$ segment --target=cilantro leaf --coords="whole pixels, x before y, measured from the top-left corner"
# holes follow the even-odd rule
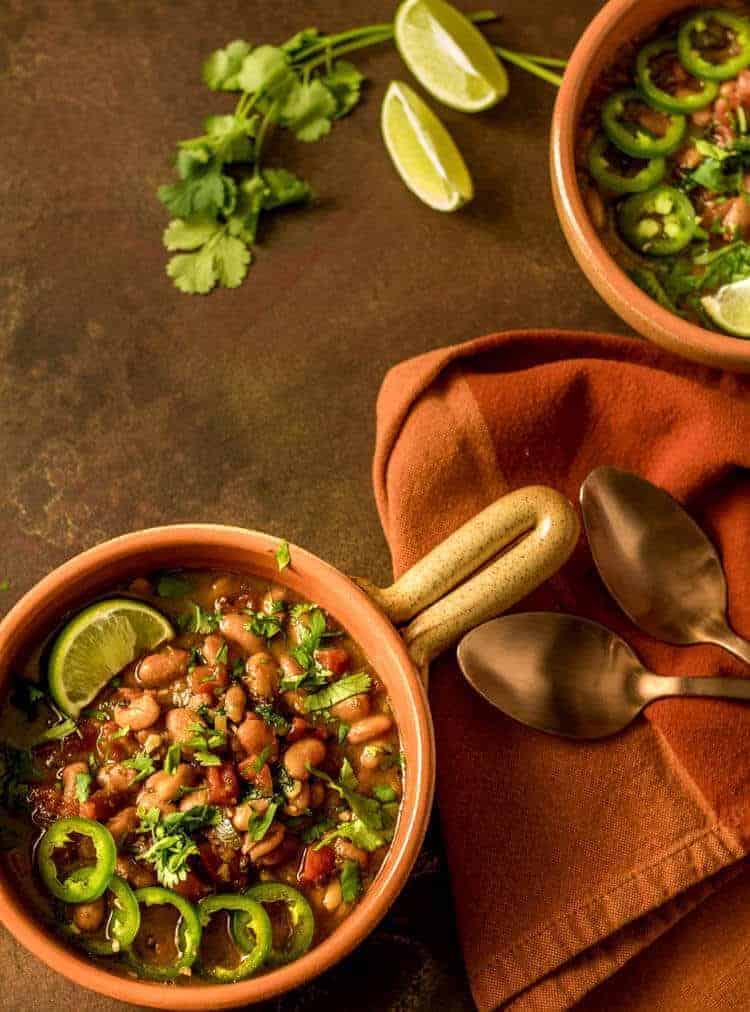
[[[365,672],[360,672],[343,677],[338,681],[327,686],[314,693],[307,696],[304,701],[304,707],[307,712],[311,712],[329,708],[352,696],[369,691],[372,683],[369,675]]]
[[[390,786],[384,785],[377,785],[373,787],[373,795],[380,801],[384,803],[389,803],[397,800],[397,796],[394,790]]]
[[[260,214],[264,207],[267,189],[261,177],[255,175],[251,178],[243,181],[239,184],[236,207],[228,219],[227,226],[230,235],[234,236],[249,244],[255,242]]]
[[[187,877],[189,858],[198,853],[198,848],[191,836],[194,832],[217,823],[219,819],[219,811],[214,806],[196,806],[186,812],[175,812],[162,817],[160,809],[139,809],[138,814],[141,820],[137,833],[151,833],[151,846],[140,856],[154,867],[159,883],[168,888],[173,888]]]
[[[289,82],[292,76],[288,55],[281,48],[268,45],[262,45],[251,51],[244,59],[240,70],[237,76],[237,82],[244,91],[252,93],[261,91],[267,94],[278,91]]]
[[[235,115],[214,115],[207,118],[204,122],[204,127],[207,142],[218,158],[223,162],[240,162],[250,160],[252,150],[250,138],[254,133],[258,118],[256,117],[246,120]]]
[[[245,278],[251,259],[251,254],[245,243],[238,238],[225,235],[216,241],[213,248],[214,266],[218,282],[225,288],[237,288]]]
[[[265,836],[272,823],[279,805],[279,801],[272,801],[263,815],[256,815],[249,821],[248,828],[248,833],[254,842],[260,842]]]
[[[241,90],[237,77],[245,58],[250,53],[252,48],[250,44],[241,40],[231,41],[226,47],[214,51],[203,64],[202,71],[202,80],[211,89],[215,91],[223,90],[228,91]]]
[[[361,86],[365,78],[354,65],[344,60],[338,60],[333,65],[330,71],[322,76],[321,80],[332,94],[336,102],[336,108],[333,118],[339,118],[348,114],[358,104],[361,93]]]
[[[281,49],[290,56],[293,60],[301,57],[304,52],[319,42],[322,37],[321,34],[317,28],[307,28],[298,32],[288,40],[282,44]]]
[[[193,601],[187,603],[188,610],[179,616],[177,620],[178,629],[185,632],[199,633],[205,635],[218,630],[220,621],[220,614],[206,611]]]
[[[284,735],[289,732],[290,726],[289,721],[281,714],[274,710],[271,705],[261,703],[255,705],[255,712],[266,724],[274,729],[279,735]]]
[[[358,863],[352,860],[348,860],[344,863],[340,877],[340,881],[343,901],[347,904],[355,901],[361,893],[362,888]]]
[[[167,273],[173,280],[178,289],[188,294],[206,294],[214,288],[218,279],[211,250],[205,248],[196,253],[180,254],[171,258],[167,265]]]
[[[289,566],[291,561],[289,545],[286,540],[282,540],[275,554],[276,561],[278,569],[280,572]]]
[[[157,771],[154,763],[152,757],[145,753],[141,753],[123,761],[122,765],[127,768],[137,770],[137,775],[132,783],[139,783]]]
[[[167,773],[172,774],[175,772],[181,761],[181,747],[179,743],[173,743],[168,749],[165,758],[164,765],[164,769]]]
[[[201,214],[215,217],[222,212],[231,213],[236,199],[236,185],[232,179],[221,173],[221,162],[213,157],[203,158],[206,152],[199,151],[181,151],[178,157],[178,173],[181,178],[175,183],[161,186],[157,192],[159,198],[176,218],[186,218]]]
[[[276,615],[263,612],[253,612],[250,620],[246,623],[244,628],[257,636],[270,640],[282,631],[282,620]]]
[[[336,116],[338,108],[337,101],[333,94],[318,77],[308,81],[296,81],[289,91],[280,109],[280,123],[293,130],[298,139],[307,142],[315,141],[330,131],[332,118]]]
[[[390,837],[385,836],[378,832],[369,828],[362,819],[354,818],[350,822],[342,823],[332,830],[324,835],[315,846],[316,850],[328,845],[337,838],[349,839],[355,845],[369,852],[376,850],[389,842]]]
[[[194,250],[205,244],[222,228],[215,220],[205,217],[196,217],[188,219],[174,219],[170,221],[163,235],[163,242],[166,249],[170,251],[181,250]]]
[[[308,202],[312,197],[312,190],[306,182],[285,169],[272,168],[262,170],[262,178],[266,187],[263,200],[263,210],[270,210],[289,205]]]

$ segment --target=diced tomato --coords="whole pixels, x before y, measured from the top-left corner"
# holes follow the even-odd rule
[[[229,677],[226,666],[222,664],[213,666],[203,665],[195,667],[190,674],[190,687],[192,692],[198,694],[218,692],[227,687],[229,683]]]
[[[315,659],[325,668],[339,675],[344,673],[349,670],[351,663],[351,659],[349,654],[345,649],[333,647],[315,650]]]
[[[189,870],[185,879],[179,882],[173,887],[175,892],[192,902],[196,902],[211,892],[211,887],[204,883],[201,879],[193,870]]]
[[[80,804],[80,815],[85,818],[101,821],[106,821],[123,807],[123,795],[119,793],[105,790],[97,790],[86,801]]]
[[[332,874],[335,864],[335,853],[332,847],[325,846],[316,851],[313,847],[307,847],[304,851],[297,875],[298,882],[303,885],[319,884]]]
[[[256,772],[257,757],[248,757],[239,764],[238,769],[242,779],[253,784],[265,795],[270,797],[273,793],[273,783],[272,776],[269,765],[265,764]]]
[[[239,786],[237,774],[233,763],[224,763],[220,766],[206,767],[206,777],[208,789],[208,803],[216,805],[232,805],[237,803],[239,796]]]

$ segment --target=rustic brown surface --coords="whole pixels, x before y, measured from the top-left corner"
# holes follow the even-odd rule
[[[547,131],[555,89],[512,70],[512,93],[501,107],[480,117],[443,114],[472,167],[478,198],[463,214],[443,217],[421,206],[401,185],[388,162],[377,131],[379,103],[388,80],[409,77],[393,50],[370,51],[355,61],[372,79],[362,106],[319,144],[278,148],[283,163],[308,178],[320,196],[315,209],[283,215],[272,225],[243,288],[202,298],[180,295],[165,276],[160,234],[168,217],[154,198],[155,187],[169,178],[173,143],[194,133],[200,117],[231,104],[202,88],[197,71],[206,53],[233,38],[278,42],[307,23],[334,30],[389,18],[394,4],[381,0],[274,1],[0,0],[0,98],[2,104],[0,290],[0,575],[13,585],[0,599],[3,610],[53,566],[98,540],[138,527],[190,518],[248,525],[286,535],[346,569],[387,580],[390,565],[371,496],[370,473],[376,391],[387,368],[408,355],[505,327],[541,324],[625,330],[584,281],[564,244],[551,203],[547,170]],[[377,1010],[470,1009],[471,1005],[458,958],[448,888],[433,838],[412,883],[381,929],[343,966],[280,1005],[285,1010],[355,1007]],[[505,0],[506,25],[494,31],[508,46],[565,55],[599,5],[595,0]],[[78,1005],[100,1012],[124,1007],[81,991],[35,961],[2,931],[0,961],[4,1009],[40,1012]]]

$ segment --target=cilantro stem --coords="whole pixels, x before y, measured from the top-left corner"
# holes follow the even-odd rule
[[[541,66],[563,68],[567,67],[568,59],[549,57],[526,53],[515,53],[515,55],[522,57],[535,63]]]
[[[255,175],[259,175],[260,171],[260,163],[261,155],[267,134],[273,122],[280,103],[280,99],[276,99],[270,106],[263,119],[256,138],[254,147]]]
[[[502,47],[494,46],[494,50],[501,58],[525,70],[534,75],[559,87],[562,83],[562,76],[546,69],[528,57]]]

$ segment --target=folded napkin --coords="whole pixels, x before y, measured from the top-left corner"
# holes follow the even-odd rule
[[[658,701],[622,735],[597,743],[574,743],[525,729],[493,709],[463,682],[452,651],[433,665],[429,690],[438,746],[437,794],[465,962],[478,1008],[557,1009],[569,1008],[626,964],[627,998],[613,979],[603,1005],[592,995],[590,1008],[750,1008],[750,981],[737,970],[737,943],[725,968],[712,964],[707,977],[699,942],[685,948],[684,963],[660,937],[678,921],[683,940],[691,923],[721,950],[722,931],[717,922],[744,878],[742,860],[750,847],[750,706],[710,700]],[[739,634],[750,635],[750,382],[675,359],[643,342],[597,335],[549,332],[510,332],[439,350],[400,364],[387,375],[379,397],[374,478],[378,507],[398,575],[449,533],[503,493],[527,484],[549,484],[577,502],[579,485],[593,467],[610,463],[639,472],[668,490],[685,505],[721,550],[729,582],[729,618]],[[748,669],[719,648],[664,646],[636,630],[607,595],[583,537],[568,565],[520,606],[520,610],[557,609],[600,621],[624,636],[653,671],[670,675],[750,674]],[[636,954],[660,947],[662,967],[669,951],[672,990],[640,1001]],[[734,903],[732,927],[750,929],[750,914]],[[689,1004],[700,993],[705,1004]]]

